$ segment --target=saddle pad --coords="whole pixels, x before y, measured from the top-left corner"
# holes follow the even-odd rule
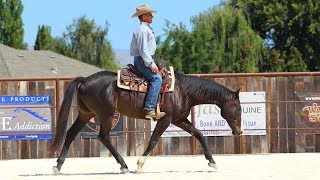
[[[143,92],[147,92],[148,88],[147,88],[149,83],[146,81],[141,80],[140,78],[135,76],[136,77],[129,79],[131,80],[126,79],[122,79],[121,73],[123,73],[122,70],[118,70],[117,73],[117,86],[120,88],[135,91]],[[166,92],[172,92],[174,89],[175,80],[173,67],[171,66],[170,65],[168,72],[169,80],[162,79],[164,80],[162,81],[166,81],[170,82],[164,86],[162,86],[160,91],[161,93]]]

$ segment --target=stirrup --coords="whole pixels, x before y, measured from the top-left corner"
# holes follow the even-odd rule
[[[150,111],[146,113],[145,117],[147,120],[151,120],[155,121],[159,119],[165,115],[167,113],[163,112],[160,112],[156,114],[154,110],[152,111]]]

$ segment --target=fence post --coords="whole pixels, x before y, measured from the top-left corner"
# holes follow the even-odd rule
[[[55,99],[56,97],[55,105],[56,109],[55,114],[55,122],[56,122],[58,114],[60,110],[60,86],[59,79],[55,79],[56,88],[55,91],[55,97],[56,95]]]
[[[320,152],[320,134],[316,134],[315,137],[315,142],[316,140],[315,145],[315,152]]]

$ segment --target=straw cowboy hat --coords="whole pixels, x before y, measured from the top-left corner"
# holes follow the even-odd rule
[[[137,17],[144,14],[149,13],[156,13],[157,11],[151,9],[150,6],[149,6],[145,4],[143,5],[141,5],[136,8],[136,13],[131,16],[131,18]]]

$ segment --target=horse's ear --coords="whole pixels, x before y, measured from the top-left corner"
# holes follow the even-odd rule
[[[238,97],[239,97],[240,88],[235,92],[235,96]]]

